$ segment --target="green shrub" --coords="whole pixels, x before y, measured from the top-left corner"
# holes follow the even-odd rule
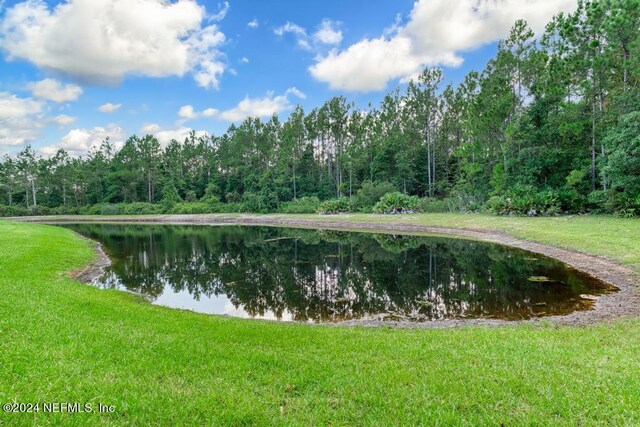
[[[416,196],[409,196],[399,192],[387,193],[379,199],[381,200],[374,206],[373,213],[386,214],[394,214],[415,213],[420,211],[420,207],[419,205],[420,199]]]
[[[0,216],[4,217],[8,217],[27,216],[30,214],[26,207],[14,205],[12,206],[0,206]]]
[[[536,192],[535,188],[528,186],[519,186],[507,191],[504,195],[491,197],[486,205],[489,210],[499,215],[517,215],[538,216],[542,215],[547,216],[558,215],[561,211],[561,204],[558,196],[553,190],[547,190],[540,192]]]
[[[282,204],[279,210],[280,212],[288,214],[310,214],[315,213],[318,211],[320,204],[320,200],[316,197],[303,197]]]
[[[100,206],[99,215],[121,215],[125,212],[124,211],[121,205],[117,204],[105,204],[101,205],[98,206]]]
[[[574,188],[564,188],[556,191],[555,193],[562,212],[571,213],[582,213],[586,211],[586,198],[582,195]]]
[[[196,192],[192,190],[186,193],[184,201],[190,203],[197,202],[198,198]]]
[[[265,199],[261,195],[249,192],[247,192],[242,195],[242,201],[241,208],[242,212],[255,213],[264,213],[268,212],[268,207]]]
[[[446,200],[442,200],[434,198],[427,197],[419,199],[418,208],[419,212],[432,213],[439,213],[448,212],[449,210]]]
[[[349,199],[345,197],[342,197],[338,199],[333,199],[327,200],[321,203],[318,208],[318,213],[324,215],[328,215],[349,212],[350,206]]]
[[[170,213],[179,214],[199,214],[214,213],[218,212],[215,205],[207,203],[199,202],[184,202],[175,205],[171,208]]]
[[[353,197],[350,202],[352,211],[370,211],[384,194],[395,192],[395,188],[393,184],[386,182],[381,182],[376,184],[366,181]]]
[[[587,197],[587,201],[586,205],[590,212],[597,213],[614,213],[610,202],[611,196],[611,191],[596,190],[591,192]]]
[[[170,211],[174,205],[178,204],[182,201],[176,188],[173,181],[169,181],[164,187],[163,192],[163,197],[161,202],[164,210],[166,211]]]
[[[464,188],[457,188],[452,191],[450,196],[443,200],[445,204],[448,212],[460,212],[465,213],[482,211],[485,206],[485,201],[479,192],[467,191],[470,189]]]
[[[134,202],[136,203],[121,204],[123,211],[123,215],[146,215],[157,214],[162,213],[162,206],[160,205],[143,202]]]
[[[73,206],[57,206],[59,207],[51,208],[50,211],[51,215],[75,215],[79,214],[80,208]]]
[[[217,206],[218,212],[216,213],[236,213],[243,212],[242,208],[243,208],[242,204],[240,203],[222,203]]]
[[[234,191],[235,192],[230,192],[225,195],[225,199],[226,203],[237,203],[241,202],[242,198],[238,193]]]

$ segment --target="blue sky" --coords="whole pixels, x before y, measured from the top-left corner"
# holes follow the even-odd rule
[[[360,108],[377,104],[387,91],[401,84],[426,66],[442,66],[447,82],[457,83],[472,69],[481,70],[496,50],[496,40],[505,36],[514,20],[525,17],[538,32],[556,12],[573,9],[575,0],[418,0],[376,0],[274,1],[242,0],[223,2],[207,0],[127,0],[17,1],[4,1],[0,17],[0,153],[15,153],[29,143],[45,156],[62,147],[80,156],[106,136],[119,143],[132,134],[153,133],[164,143],[173,137],[180,138],[191,129],[218,135],[247,115],[268,116],[275,112],[284,118],[298,102],[307,112],[332,96],[344,95]]]

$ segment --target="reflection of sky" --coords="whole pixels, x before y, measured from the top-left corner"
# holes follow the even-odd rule
[[[163,292],[153,303],[157,305],[173,308],[184,309],[207,314],[218,314],[227,315],[235,317],[271,320],[292,321],[294,316],[289,312],[285,310],[279,320],[272,311],[267,311],[262,315],[252,316],[241,308],[236,308],[226,296],[227,295],[211,296],[201,295],[198,301],[186,290],[175,292],[167,285]]]
[[[320,242],[296,245],[294,257],[284,248],[281,255],[273,251],[273,243],[263,244],[264,238],[279,234],[251,233],[256,229],[233,229],[213,236],[197,233],[171,235],[166,228],[154,233],[154,228],[120,239],[109,239],[108,229],[90,236],[104,239],[116,248],[117,260],[94,284],[103,288],[124,290],[143,294],[155,305],[203,313],[245,318],[288,321],[331,322],[349,319],[372,319],[401,317],[421,321],[449,318],[496,316],[504,318],[527,318],[539,313],[561,313],[588,308],[578,294],[600,292],[586,288],[589,283],[577,278],[566,279],[567,271],[553,263],[525,263],[524,252],[515,264],[512,252],[483,243],[483,251],[477,251],[478,244],[442,239],[433,243],[410,240],[401,253],[387,251],[378,240],[356,234],[349,251],[321,235]],[[543,275],[558,279],[556,284],[531,284],[527,277]],[[392,241],[403,243],[394,237]],[[276,244],[290,244],[285,241]]]

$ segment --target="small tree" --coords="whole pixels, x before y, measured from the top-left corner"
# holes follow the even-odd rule
[[[165,210],[169,210],[182,201],[174,184],[172,179],[165,183],[163,190],[162,204]]]

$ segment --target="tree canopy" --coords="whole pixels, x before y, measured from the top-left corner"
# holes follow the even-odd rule
[[[470,72],[458,86],[444,85],[442,71],[430,67],[403,89],[391,90],[377,107],[360,110],[341,95],[308,112],[297,106],[283,123],[276,115],[267,120],[248,118],[221,135],[199,136],[193,133],[186,139],[163,146],[152,135],[130,137],[119,150],[107,139],[99,148],[78,159],[61,150],[49,158],[39,157],[30,145],[15,156],[3,156],[0,166],[0,214],[85,212],[88,206],[145,203],[144,209],[170,210],[186,204],[260,212],[275,211],[299,199],[319,201],[344,197],[367,201],[367,194],[376,194],[375,186],[413,196],[442,200],[449,210],[476,210],[489,208],[501,213],[578,212],[620,212],[631,215],[640,214],[640,0],[595,0],[579,2],[575,13],[556,15],[538,39],[524,21],[516,21],[509,36],[499,43],[497,53],[481,72]],[[355,203],[355,208],[371,208]]]

